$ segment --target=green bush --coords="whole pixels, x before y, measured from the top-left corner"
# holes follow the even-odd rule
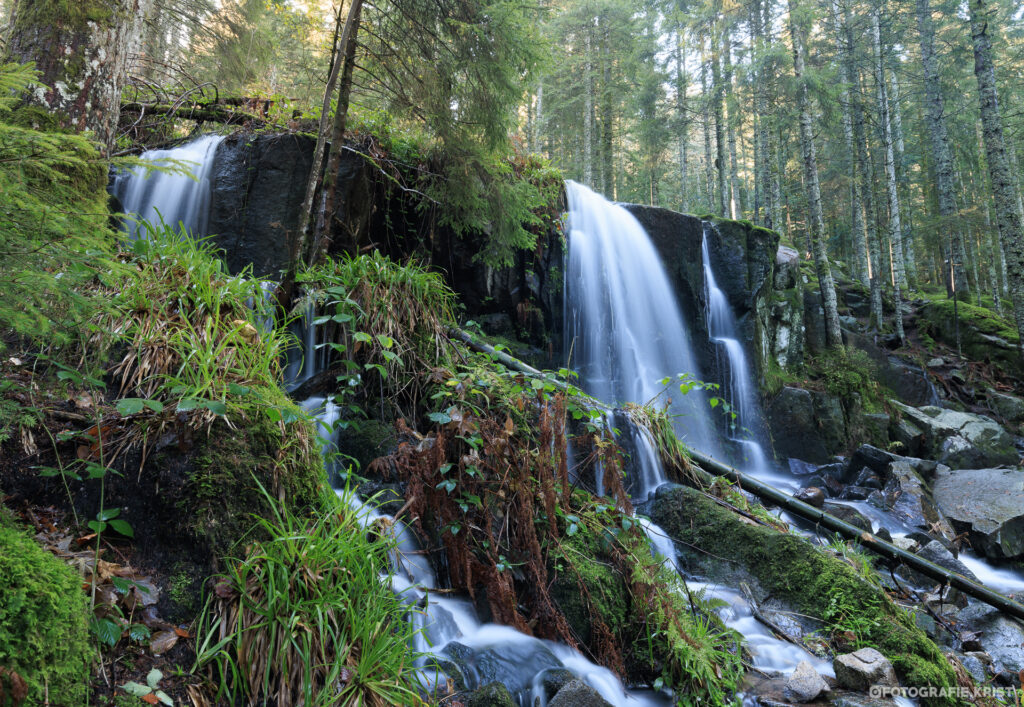
[[[80,577],[67,565],[39,546],[31,537],[3,515],[4,511],[0,508],[0,668],[15,672],[27,683],[29,690],[27,704],[42,704],[46,695],[52,707],[76,707],[85,704],[91,654],[87,626],[89,614],[87,596],[82,589]]]
[[[36,75],[31,65],[0,64],[0,193],[4,205],[0,212],[0,285],[4,296],[0,298],[0,326],[22,337],[44,339],[49,344],[73,340],[101,300],[90,297],[84,285],[118,268],[110,255],[114,238],[108,224],[107,193],[107,162],[102,159],[92,143],[80,135],[35,129],[42,121],[28,108],[17,108],[18,96],[26,90]]]
[[[860,396],[867,409],[875,409],[884,399],[882,388],[878,380],[878,369],[876,363],[862,350],[849,347],[844,347],[838,350],[822,353],[812,362],[818,377],[822,382],[826,391],[832,395],[848,401],[855,394]]]

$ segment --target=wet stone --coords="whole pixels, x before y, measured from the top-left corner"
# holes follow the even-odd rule
[[[784,693],[789,700],[801,703],[809,702],[815,699],[823,692],[828,691],[829,687],[823,678],[817,672],[809,662],[801,661],[786,681]]]
[[[548,704],[551,707],[612,707],[596,690],[578,679],[574,679],[565,684]]]

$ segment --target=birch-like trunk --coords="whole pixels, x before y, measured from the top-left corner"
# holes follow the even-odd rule
[[[805,38],[798,25],[795,16],[797,12],[797,0],[789,0],[789,17],[794,63],[794,71],[798,85],[799,130],[804,172],[804,179],[810,213],[809,233],[816,271],[818,278],[825,318],[827,344],[834,349],[843,345],[837,309],[837,299],[832,274],[825,247],[825,232],[815,145],[813,139],[813,128],[809,95],[805,74]]]
[[[1024,226],[1018,200],[1018,186],[1011,169],[1002,127],[990,39],[988,34],[989,8],[986,0],[969,0],[970,21],[975,63],[975,73],[978,85],[982,127],[996,219],[1005,258],[1009,287],[1022,353],[1024,353]]]
[[[701,65],[702,107],[703,140],[704,144],[705,190],[706,203],[709,210],[714,209],[715,197],[714,181],[715,181],[714,165],[712,153],[712,139],[710,110],[712,101],[709,88],[708,69],[710,59],[705,51]]]
[[[678,137],[678,165],[680,185],[679,198],[679,210],[685,213],[687,206],[687,171],[689,132],[690,122],[687,113],[687,78],[685,68],[685,57],[684,36],[681,28],[677,28],[675,35],[675,57],[675,97]]]
[[[583,183],[589,187],[593,187],[594,182],[593,139],[594,93],[594,86],[592,70],[592,21],[588,18],[587,24],[584,29],[584,104],[583,127]]]
[[[727,165],[723,102],[724,104],[724,88],[720,68],[721,57],[712,43],[711,65],[712,69],[712,99],[715,139],[715,163],[717,178],[716,190],[718,198],[717,208],[720,215],[726,218],[729,214],[728,202]]]
[[[945,105],[942,93],[934,47],[934,30],[930,0],[916,0],[916,11],[924,79],[926,109],[925,113],[927,130],[932,157],[939,214],[942,220],[940,230],[949,233],[950,244],[948,251],[955,253],[959,249],[962,238],[961,226],[957,211],[954,187],[952,154],[945,118]],[[964,263],[956,263],[954,267],[956,290],[961,293],[968,292]],[[949,275],[951,269],[947,265],[944,269],[948,294],[952,294],[953,283]]]
[[[731,53],[731,37],[729,28],[725,27],[723,33],[722,51],[723,65],[723,89],[726,93],[725,107],[726,111],[725,122],[726,137],[729,165],[728,179],[729,191],[727,202],[729,218],[738,219],[738,211],[741,210],[738,173],[735,125],[738,120],[738,112],[735,101],[730,99],[733,95],[733,71]]]

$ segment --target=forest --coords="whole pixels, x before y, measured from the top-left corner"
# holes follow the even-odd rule
[[[0,0],[0,707],[260,706],[645,707],[676,705],[1018,705],[1024,670],[1024,196],[1024,5],[1007,0]]]

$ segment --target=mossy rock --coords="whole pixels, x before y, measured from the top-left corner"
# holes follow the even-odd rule
[[[0,510],[0,668],[17,673],[27,684],[29,690],[26,705],[43,704],[45,696],[53,707],[77,707],[86,703],[92,651],[88,634],[89,605],[79,577],[73,569],[37,544],[26,531],[20,528]]]
[[[747,573],[763,591],[808,616],[823,620],[828,630],[853,631],[861,644],[876,647],[892,661],[903,683],[910,686],[952,687],[956,684],[953,670],[937,647],[915,624],[909,614],[898,608],[884,592],[859,575],[852,566],[812,545],[798,535],[781,533],[764,526],[753,525],[694,489],[678,486],[666,486],[659,490],[652,508],[652,517],[677,543],[681,557],[715,579],[741,571]]]
[[[551,588],[551,596],[565,616],[570,626],[583,644],[590,645],[594,637],[594,615],[599,616],[614,635],[620,635],[629,620],[630,602],[628,588],[624,579],[616,570],[608,557],[608,540],[584,528],[572,536],[565,536],[561,541],[563,549],[561,557],[555,560],[556,579]]]
[[[986,308],[962,302],[955,303],[948,299],[937,299],[928,302],[922,309],[924,324],[922,328],[926,333],[950,346],[956,346],[957,325],[955,320],[959,319],[959,332],[963,352],[969,359],[981,361],[988,360],[1015,376],[1024,376],[1024,363],[1018,350],[1019,336],[1011,322]]]
[[[306,424],[294,421],[285,433],[264,414],[257,414],[254,420],[238,421],[234,430],[228,430],[225,422],[218,421],[189,457],[184,487],[177,501],[178,507],[187,517],[187,532],[204,540],[213,558],[225,557],[252,527],[254,515],[267,516],[270,510],[260,486],[294,510],[316,507],[326,480],[322,458],[313,444],[315,434],[312,429],[295,430],[293,426]]]

